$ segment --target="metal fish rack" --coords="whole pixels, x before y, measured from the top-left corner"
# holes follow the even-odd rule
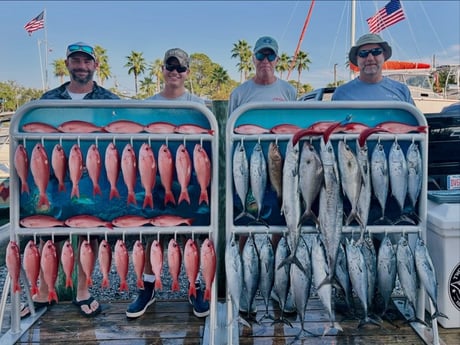
[[[253,103],[242,106],[234,111],[228,119],[226,131],[226,242],[236,235],[261,234],[279,234],[287,232],[286,223],[280,212],[282,207],[277,203],[275,194],[268,181],[264,197],[264,202],[261,214],[262,222],[255,222],[257,207],[251,197],[251,186],[248,193],[247,205],[243,206],[236,192],[233,177],[232,157],[237,145],[245,145],[248,162],[255,143],[260,143],[267,161],[269,143],[277,142],[284,158],[287,143],[295,134],[272,131],[280,125],[299,127],[303,129],[320,122],[356,122],[371,127],[386,121],[392,121],[414,126],[428,126],[424,115],[412,105],[400,102],[293,102]],[[424,240],[426,235],[427,193],[427,133],[413,132],[404,134],[376,133],[368,137],[367,142],[370,162],[371,152],[377,141],[383,144],[388,158],[388,153],[392,142],[397,140],[405,153],[410,143],[417,142],[422,158],[422,175],[421,190],[415,210],[419,217],[415,224],[399,225],[375,225],[370,218],[367,229],[371,234],[396,233],[420,234]],[[231,299],[227,288],[227,320],[234,320],[231,327],[228,327],[226,344],[239,344],[238,318],[233,316]],[[339,140],[346,140],[354,150],[359,133],[337,133],[330,136],[337,158],[337,144]],[[419,319],[424,320],[425,300],[424,290],[418,288],[418,304],[416,308],[416,314]],[[343,225],[342,232],[346,237],[360,232],[358,224],[352,221],[351,225]],[[303,141],[308,140],[314,145],[318,152],[320,136],[313,136],[302,138],[299,144],[299,151]],[[313,222],[301,226],[301,233],[317,233],[318,230]],[[254,134],[242,134],[237,130],[246,125],[255,125]],[[252,216],[237,218],[245,207]],[[388,193],[387,208],[396,203]],[[437,337],[437,324],[433,320],[433,331]],[[376,212],[376,205],[371,206],[370,212]]]
[[[89,146],[94,143],[98,146],[102,160],[100,178],[101,195],[93,195],[91,178],[84,172],[79,182],[80,197],[71,197],[72,185],[67,168],[65,191],[58,191],[58,180],[51,175],[46,191],[50,204],[47,208],[39,203],[38,191],[30,170],[28,174],[30,193],[21,193],[21,182],[16,169],[11,169],[10,228],[10,239],[15,241],[24,236],[34,237],[42,235],[52,236],[93,235],[116,236],[139,235],[141,239],[145,235],[185,234],[192,237],[201,234],[212,239],[217,253],[218,237],[218,130],[214,114],[204,105],[192,102],[127,101],[122,100],[72,101],[48,101],[40,100],[30,102],[18,110],[13,117],[10,126],[10,163],[13,168],[15,151],[20,144],[24,146],[30,158],[33,147],[38,143],[42,144],[48,154],[50,174],[52,174],[51,159],[53,147],[58,143],[64,148],[68,162],[70,148],[75,144],[79,144],[83,157],[83,166]],[[137,160],[140,146],[145,142],[151,146],[158,167],[158,152],[161,144],[167,144],[174,158],[180,143],[185,145],[191,160],[191,177],[188,189],[191,202],[177,202],[180,187],[174,169],[173,183],[176,205],[163,203],[163,191],[158,171],[153,192],[153,207],[143,207],[143,191],[138,170],[134,187],[137,199],[133,202],[127,201],[127,190],[120,170],[117,181],[120,198],[109,198],[110,185],[105,171],[104,154],[109,143],[115,143],[121,161],[124,146],[131,143]],[[126,215],[135,215],[151,218],[161,215],[173,215],[193,220],[191,226],[176,225],[172,226],[134,226],[109,228],[104,226],[82,227],[59,226],[46,228],[22,226],[20,222],[23,218],[39,214],[49,215],[62,221],[81,214],[95,216],[109,223],[116,218]],[[130,121],[144,126],[157,122],[176,125],[190,125],[206,129],[205,131],[176,131],[168,134],[143,130],[131,132],[127,126],[125,131],[110,132],[102,128],[116,121]],[[200,189],[193,165],[193,148],[199,143],[205,150],[211,162],[211,180],[207,188],[209,203],[199,203]],[[40,317],[41,313],[34,313],[24,321],[19,318],[20,295],[11,290],[12,312],[11,329],[3,335],[0,342],[13,343]],[[58,132],[25,131],[24,124],[39,123],[57,128],[63,123],[76,120],[91,124],[100,128],[92,133],[77,130]],[[211,325],[216,324],[217,279],[214,279],[211,295],[210,318]],[[32,301],[23,269],[21,279],[26,287],[29,306]],[[2,321],[9,280],[5,284],[1,313]],[[210,327],[212,339],[215,327]]]

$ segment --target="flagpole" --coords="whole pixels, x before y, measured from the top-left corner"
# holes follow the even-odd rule
[[[44,17],[45,43],[45,87],[44,91],[48,90],[49,89],[48,80],[48,51],[49,53],[48,44],[47,34],[46,15],[46,7],[44,10]]]
[[[40,43],[41,45],[41,40],[39,39],[37,39],[38,49],[39,56],[40,68],[42,83],[42,90],[45,91],[45,84],[43,71],[43,67],[41,53],[41,48]]]

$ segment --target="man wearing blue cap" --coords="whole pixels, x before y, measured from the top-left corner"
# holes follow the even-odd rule
[[[99,65],[93,47],[83,42],[79,42],[71,44],[67,47],[65,63],[70,75],[70,81],[65,83],[58,87],[47,92],[42,95],[41,99],[72,99],[76,100],[87,99],[119,99],[119,97],[108,90],[98,85],[93,79],[94,74]]]
[[[246,103],[252,102],[275,101],[296,101],[296,90],[292,85],[285,81],[280,79],[275,76],[275,68],[279,60],[278,53],[278,43],[274,38],[267,36],[263,36],[257,40],[254,48],[253,61],[256,71],[255,77],[245,82],[233,90],[230,96],[228,107],[228,112],[229,116],[238,107]]]

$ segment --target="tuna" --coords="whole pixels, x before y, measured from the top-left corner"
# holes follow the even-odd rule
[[[239,142],[236,145],[233,155],[233,179],[236,193],[238,196],[242,206],[242,212],[235,217],[235,221],[246,215],[249,215],[246,210],[246,199],[249,187],[249,165],[244,145]]]
[[[395,198],[400,208],[401,212],[403,211],[406,197],[407,193],[408,179],[408,171],[406,159],[402,150],[398,142],[395,140],[392,145],[389,155],[389,168],[390,184],[393,197]]]
[[[406,158],[408,170],[408,193],[410,202],[413,209],[415,212],[415,207],[421,190],[422,184],[422,173],[423,175],[422,167],[422,163],[420,151],[416,142],[412,142],[409,147],[406,153]]]
[[[260,273],[260,264],[257,249],[252,235],[248,236],[248,237],[243,249],[242,255],[243,265],[243,282],[244,286],[243,291],[246,291],[246,296],[241,296],[246,299],[246,305],[251,306],[255,297],[258,288]],[[250,308],[248,307],[247,317],[250,318]]]
[[[371,179],[373,192],[379,203],[382,210],[382,214],[381,219],[383,220],[385,217],[385,212],[386,204],[389,188],[389,175],[387,157],[385,152],[384,147],[379,141],[375,146],[372,153],[371,158]]]
[[[360,169],[361,175],[361,187],[359,196],[358,200],[357,211],[358,217],[361,221],[361,238],[362,238],[368,224],[369,213],[370,209],[372,192],[371,185],[371,168],[368,156],[368,149],[367,144],[361,147],[356,141],[358,165]]]
[[[256,202],[257,206],[257,220],[259,221],[261,216],[267,181],[267,166],[265,158],[263,153],[261,144],[257,142],[254,146],[250,159],[249,167],[250,175],[250,183],[252,194]]]
[[[283,169],[284,159],[280,151],[279,145],[275,142],[270,142],[268,150],[268,157],[267,161],[268,169],[268,175],[270,183],[272,188],[275,192],[277,197],[278,203],[281,207],[282,199],[282,175]]]
[[[273,247],[272,242],[269,235],[267,235],[263,238],[261,247],[259,252],[260,270],[259,287],[259,291],[264,301],[265,307],[265,313],[259,322],[264,319],[267,318],[274,320],[273,316],[269,314],[268,310],[269,306],[269,301],[274,282],[275,259],[275,255]]]
[[[384,302],[384,306],[383,310],[381,314],[382,316],[387,312],[392,293],[394,289],[395,285],[397,269],[396,260],[396,253],[393,247],[393,245],[388,235],[385,235],[381,242],[378,253],[377,260],[377,287],[379,292],[382,297]]]
[[[290,287],[290,264],[283,265],[282,263],[290,256],[290,251],[288,243],[286,236],[282,236],[280,240],[277,245],[275,253],[275,272],[273,290],[277,297],[281,310],[281,314],[279,319],[274,322],[284,322],[292,327],[288,319],[284,318],[284,311],[285,305]]]
[[[402,234],[398,243],[396,252],[398,277],[407,300],[406,304],[409,303],[415,313],[416,308],[417,304],[417,288],[418,284],[417,279],[417,274],[415,266],[415,260],[407,239],[404,234]]]
[[[311,209],[313,203],[318,196],[323,182],[324,175],[322,163],[320,158],[313,145],[305,140],[300,156],[299,171],[299,182],[301,193],[305,206],[305,210],[301,217],[301,223],[303,224],[307,219],[312,218],[315,224],[319,226],[319,221]]]

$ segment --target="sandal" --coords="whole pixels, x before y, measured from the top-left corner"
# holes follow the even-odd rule
[[[102,310],[100,303],[95,311],[91,310],[91,305],[94,300],[95,302],[95,300],[91,295],[88,299],[80,301],[78,301],[75,299],[71,302],[80,309],[79,310],[79,311],[81,315],[88,318],[93,317],[99,314]],[[90,311],[89,313],[85,312],[81,307],[84,305],[86,305]]]
[[[20,317],[21,319],[26,318],[31,315],[30,309],[26,303],[21,303],[20,306]]]

